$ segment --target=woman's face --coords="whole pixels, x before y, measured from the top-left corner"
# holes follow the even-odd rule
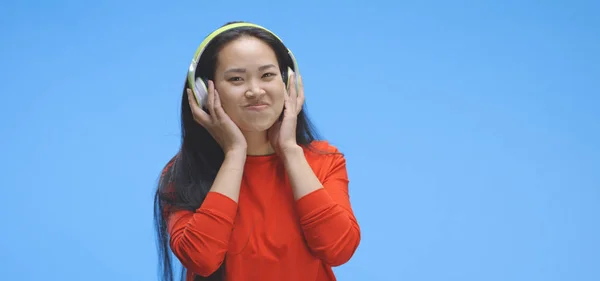
[[[223,109],[237,126],[244,132],[258,132],[267,130],[277,121],[283,110],[286,91],[275,53],[268,44],[257,38],[249,36],[243,36],[225,45],[218,55],[214,79],[216,89],[220,96]]]

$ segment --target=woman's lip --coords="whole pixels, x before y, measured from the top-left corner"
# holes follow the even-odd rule
[[[250,105],[245,107],[249,109],[252,110],[262,110],[267,108],[269,106],[266,104],[258,104],[254,105]]]

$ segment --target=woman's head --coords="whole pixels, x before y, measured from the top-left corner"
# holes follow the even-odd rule
[[[215,87],[219,93],[223,109],[239,128],[244,132],[266,131],[275,123],[283,111],[284,97],[286,93],[287,71],[289,66],[293,68],[293,63],[288,54],[287,49],[280,40],[268,31],[261,28],[250,26],[241,26],[224,32],[213,38],[207,46],[200,59],[197,67],[196,76],[215,81]]]

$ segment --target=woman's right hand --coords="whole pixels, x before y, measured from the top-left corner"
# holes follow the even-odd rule
[[[242,153],[245,157],[247,149],[247,142],[241,131],[237,126],[225,112],[221,104],[220,97],[217,90],[215,89],[213,81],[208,81],[208,87],[207,108],[209,113],[206,112],[199,107],[193,94],[191,89],[187,88],[188,101],[190,105],[194,120],[204,127],[220,145],[226,155],[230,153]]]

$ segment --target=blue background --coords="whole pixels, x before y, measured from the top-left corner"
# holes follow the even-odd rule
[[[58,1],[5,1],[0,4],[0,176],[0,280],[156,280],[156,251],[152,221],[152,197],[160,170],[178,148],[181,86],[191,57],[205,34],[230,20],[247,20],[263,25],[278,33],[299,59],[306,89],[306,107],[323,135],[347,154],[352,203],[362,228],[362,242],[352,261],[335,270],[339,280],[600,280],[600,21],[597,1],[260,1]]]

